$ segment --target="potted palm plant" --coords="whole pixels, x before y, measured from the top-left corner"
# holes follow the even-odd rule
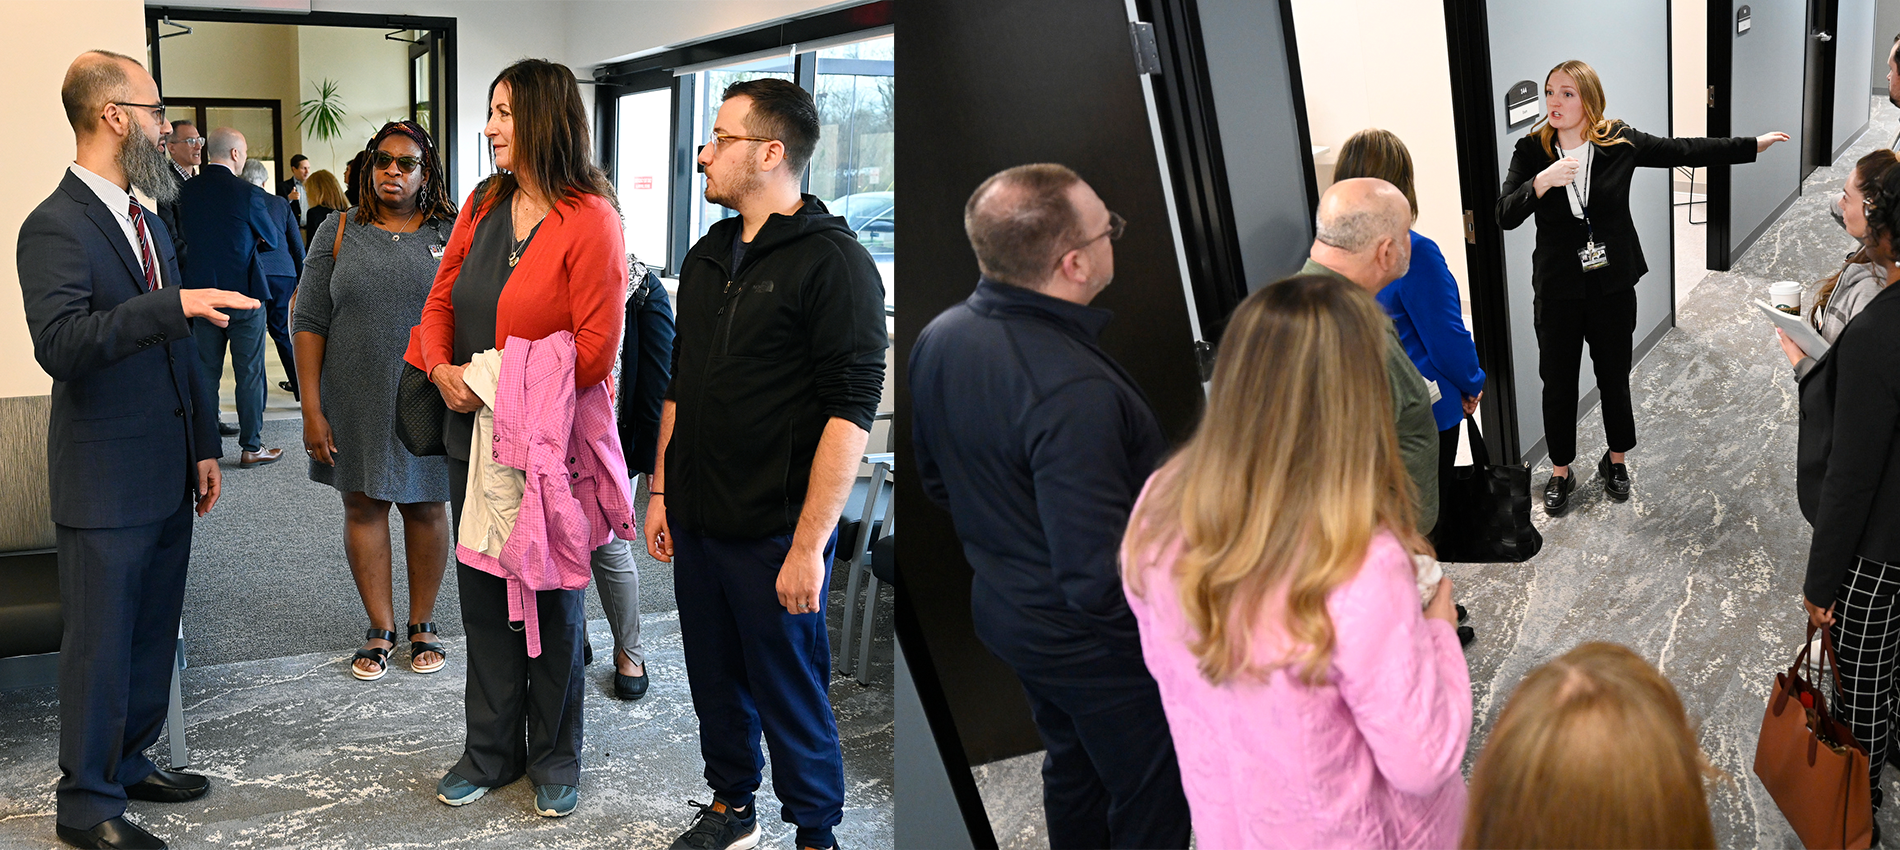
[[[335,160],[334,143],[345,134],[346,109],[338,94],[339,84],[335,81],[327,78],[320,83],[315,83],[318,95],[299,104],[298,129],[306,135],[324,142],[330,147],[332,161]]]

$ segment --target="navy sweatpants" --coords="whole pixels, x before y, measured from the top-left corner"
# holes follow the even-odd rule
[[[772,774],[783,820],[797,826],[799,846],[834,847],[831,828],[841,822],[844,788],[840,741],[828,695],[830,664],[824,593],[818,611],[794,616],[779,605],[775,584],[792,536],[753,540],[712,539],[680,532],[670,523],[674,531],[674,580],[687,673],[697,716],[707,784],[722,798],[743,804],[759,786],[764,759],[759,740],[762,732],[773,753]],[[828,589],[836,532],[823,551]]]
[[[1052,850],[1083,848],[1187,848],[1192,824],[1170,731],[1157,688],[1138,658],[1124,660],[1118,670],[1109,665],[1092,681],[1080,670],[1017,671],[1046,751],[1043,766],[1045,816]],[[1034,674],[1045,671],[1060,681],[1042,680]]]
[[[191,539],[194,503],[187,496],[172,515],[154,523],[134,527],[91,529],[55,526],[63,625],[59,662],[60,740],[58,763],[62,773],[56,788],[57,824],[85,831],[125,812],[125,787],[147,778],[156,767],[143,752],[155,743],[166,719]]]

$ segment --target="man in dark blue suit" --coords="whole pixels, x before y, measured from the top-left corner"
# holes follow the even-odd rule
[[[17,268],[37,361],[54,380],[48,435],[50,510],[55,523],[64,627],[59,662],[60,744],[56,823],[59,838],[76,847],[164,848],[163,842],[123,818],[128,798],[172,802],[197,798],[209,787],[205,777],[159,769],[143,752],[155,742],[165,719],[195,509],[199,516],[213,508],[221,487],[214,390],[202,381],[188,319],[222,325],[230,312],[258,308],[256,299],[220,289],[184,290],[168,230],[128,193],[133,186],[161,201],[173,194],[160,144],[167,127],[154,81],[136,59],[94,50],[73,61],[60,94],[76,136],[76,159],[56,190],[25,219],[18,238]]]
[[[261,253],[287,253],[285,229],[274,222],[268,209],[272,196],[239,176],[248,153],[245,137],[232,128],[217,128],[210,132],[205,149],[206,162],[197,176],[186,182],[180,193],[180,220],[190,249],[183,268],[185,288],[221,288],[239,292],[266,303],[271,298],[261,266]],[[236,402],[239,418],[240,469],[277,461],[282,450],[261,446],[261,429],[266,390],[264,364],[267,312],[263,309],[233,312],[227,327],[201,321],[192,324],[205,381],[215,388],[222,374],[225,348],[228,341],[236,380]]]
[[[305,257],[305,248],[295,213],[289,201],[280,197],[272,196],[267,199],[271,218],[280,233],[287,250],[260,252],[259,270],[263,277],[269,299],[267,306],[267,327],[288,378],[279,385],[295,398],[300,398],[291,339],[288,326],[290,301],[298,283]]]

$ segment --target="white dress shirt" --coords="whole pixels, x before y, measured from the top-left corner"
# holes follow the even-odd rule
[[[136,260],[142,261],[142,255],[135,225],[129,213],[129,208],[133,198],[128,191],[74,162],[68,170],[83,181],[97,196],[112,213],[118,222]],[[148,233],[153,242],[150,247],[154,267],[153,276],[160,287],[165,285],[162,261],[155,235],[147,227]]]

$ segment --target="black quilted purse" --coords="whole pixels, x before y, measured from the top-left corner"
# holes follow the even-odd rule
[[[1543,540],[1531,520],[1531,471],[1524,465],[1491,465],[1484,441],[1474,420],[1469,415],[1465,419],[1474,465],[1467,467],[1454,467],[1449,481],[1443,484],[1438,526],[1434,533],[1437,560],[1444,562],[1475,563],[1524,562],[1539,553]]]
[[[397,389],[394,429],[399,440],[410,453],[419,457],[446,455],[444,429],[447,407],[438,389],[421,370],[404,361]]]

